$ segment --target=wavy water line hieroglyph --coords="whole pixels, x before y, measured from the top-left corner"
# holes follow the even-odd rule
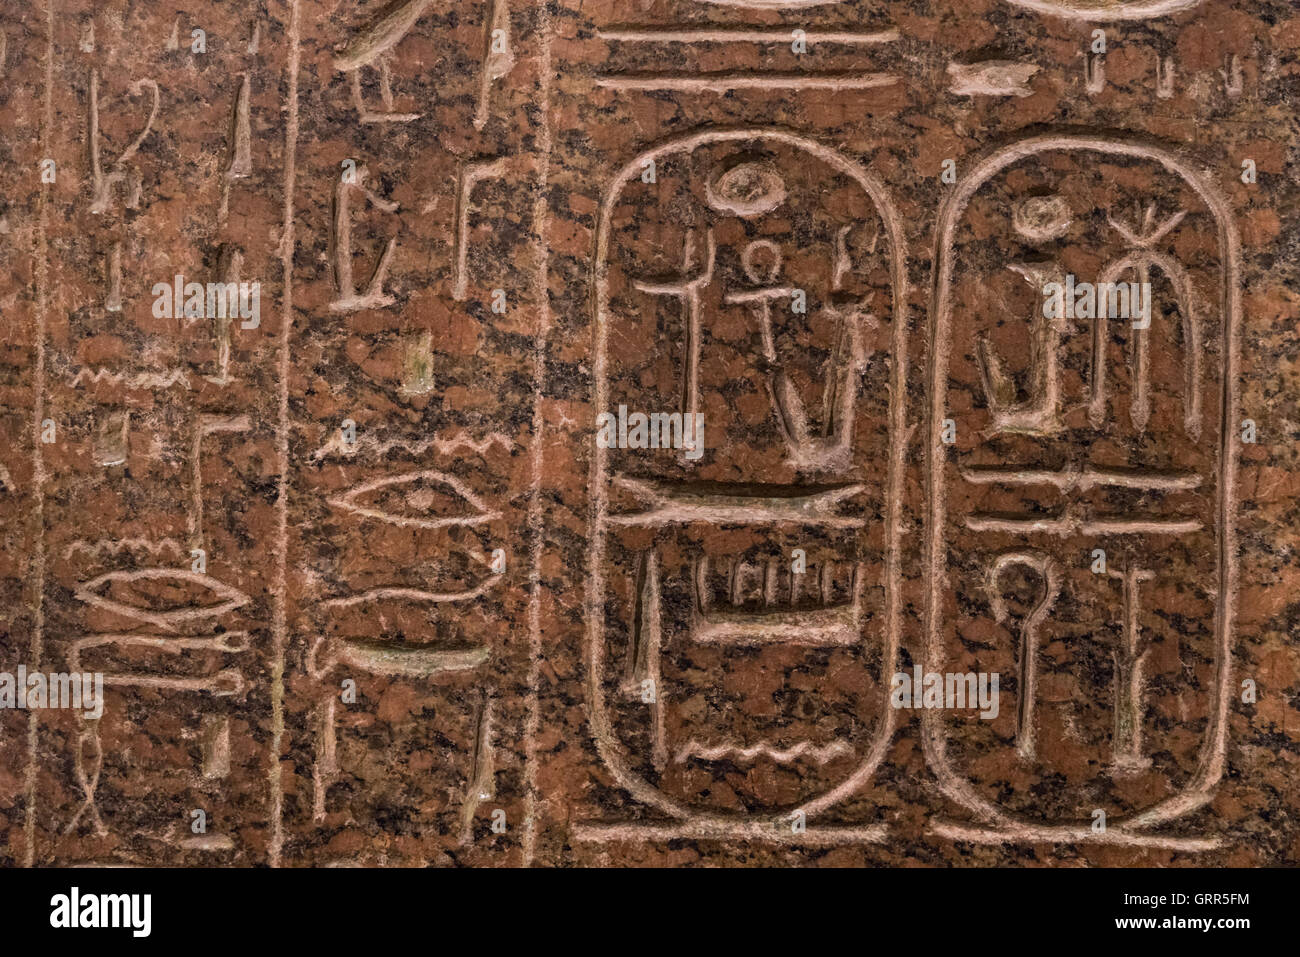
[[[734,743],[707,745],[692,739],[679,750],[674,759],[678,764],[693,759],[713,762],[722,760],[751,761],[759,757],[765,757],[779,764],[792,765],[802,758],[822,766],[839,757],[851,756],[854,752],[852,747],[844,741],[835,741],[825,745],[818,745],[805,741],[784,748],[767,743],[745,746]]]
[[[70,379],[73,388],[89,383],[97,385],[104,382],[123,386],[130,389],[165,389],[177,384],[188,390],[192,388],[186,370],[178,367],[169,371],[128,373],[102,367],[96,369],[82,368]]]
[[[512,453],[515,445],[509,437],[501,433],[491,433],[481,439],[474,439],[466,433],[460,433],[444,438],[435,437],[424,439],[384,438],[368,435],[359,436],[356,442],[350,443],[344,441],[340,432],[336,430],[332,437],[309,456],[311,461],[320,461],[331,456],[352,458],[363,452],[382,457],[394,451],[402,451],[413,458],[431,451],[442,455],[461,450],[469,450],[481,456],[495,446]]]

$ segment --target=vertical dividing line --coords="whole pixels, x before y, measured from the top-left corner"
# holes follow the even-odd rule
[[[535,32],[540,37],[538,107],[541,123],[538,139],[538,178],[533,210],[533,227],[536,238],[537,261],[534,276],[534,294],[538,315],[533,358],[533,413],[529,500],[527,522],[530,545],[529,596],[528,612],[529,656],[527,711],[525,730],[525,815],[523,845],[523,865],[531,867],[535,853],[538,803],[536,738],[540,723],[539,683],[542,652],[541,629],[541,581],[540,566],[544,543],[544,520],[541,490],[544,459],[543,433],[545,425],[542,407],[546,369],[546,351],[551,321],[549,301],[549,249],[547,235],[549,212],[548,180],[552,146],[550,122],[551,44],[551,14],[548,0],[537,0]]]
[[[30,607],[33,611],[32,632],[30,647],[30,668],[37,672],[42,665],[44,634],[45,541],[44,492],[45,473],[41,437],[41,425],[45,410],[46,362],[45,343],[47,327],[48,289],[48,209],[50,186],[42,177],[38,202],[35,259],[36,325],[34,337],[35,353],[33,422],[33,469],[32,480],[34,500],[31,521],[36,531],[33,553]],[[27,765],[25,771],[25,809],[23,867],[33,867],[35,860],[35,838],[39,709],[31,709],[29,713],[27,739]],[[42,160],[50,155],[50,132],[53,126],[53,103],[54,15],[53,0],[47,0],[46,9],[47,40],[43,97],[43,114],[39,139]]]
[[[278,362],[278,407],[276,431],[277,468],[279,473],[276,504],[277,526],[272,587],[272,648],[271,681],[272,738],[269,773],[271,837],[268,852],[268,863],[272,868],[280,865],[283,842],[283,785],[280,767],[284,726],[284,675],[287,635],[286,595],[289,474],[289,415],[290,337],[293,319],[293,286],[295,165],[298,130],[299,12],[298,0],[289,0],[290,16],[288,33],[287,98],[284,169],[284,211],[280,249],[283,274],[282,307]]]

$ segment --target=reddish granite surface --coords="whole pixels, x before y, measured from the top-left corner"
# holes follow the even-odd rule
[[[0,672],[101,672],[107,685],[100,718],[72,709],[0,710],[0,860],[7,864],[350,865],[1271,865],[1300,862],[1300,559],[1296,558],[1300,363],[1297,206],[1300,16],[1288,2],[763,2],[185,3],[181,9],[72,0],[0,8]],[[1044,284],[1148,282],[1151,324],[1042,315]],[[894,674],[998,674],[998,712],[893,707]],[[702,444],[678,449],[597,442],[599,414],[702,414]],[[183,283],[258,282],[256,316],[167,315],[156,302],[179,274]]]

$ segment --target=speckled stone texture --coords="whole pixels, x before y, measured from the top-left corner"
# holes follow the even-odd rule
[[[6,865],[139,864],[264,866],[1275,865],[1300,863],[1300,565],[1296,557],[1300,364],[1297,207],[1300,16],[1288,2],[1117,0],[750,2],[192,2],[170,6],[61,0],[0,8],[0,672],[102,672],[103,716],[68,709],[0,710],[0,858]],[[1043,314],[1044,285],[1146,282],[1151,323]],[[998,674],[998,711],[893,707],[896,674]],[[257,282],[256,315],[167,314],[156,301],[180,283]]]

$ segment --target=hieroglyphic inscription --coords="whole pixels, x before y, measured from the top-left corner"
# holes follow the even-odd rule
[[[594,408],[669,409],[679,416],[702,415],[706,424],[702,457],[597,446],[593,451],[594,524],[588,565],[587,702],[593,733],[607,769],[644,810],[635,820],[586,824],[578,836],[654,840],[668,833],[815,843],[878,841],[884,832],[877,825],[803,828],[803,822],[843,801],[873,774],[894,723],[883,696],[897,645],[894,567],[899,500],[901,393],[882,401],[884,383],[901,374],[906,325],[903,236],[889,200],[869,171],[821,144],[780,131],[755,129],[701,133],[650,149],[625,165],[605,192],[597,243]],[[742,681],[748,665],[766,661],[781,674],[796,666],[798,652],[860,672],[864,694],[814,688],[787,696],[775,713],[749,713],[725,681],[717,703],[706,703],[682,679],[682,668],[714,669]],[[823,214],[815,240],[804,237],[797,251],[777,228],[748,242],[745,236],[811,196],[839,190],[846,207]],[[855,713],[863,733],[820,731],[792,738],[787,711]],[[759,811],[739,814],[710,800],[708,783],[726,770]],[[754,529],[755,548],[724,560],[717,550],[732,523]],[[757,475],[737,455],[742,441],[767,464]],[[666,354],[633,342],[662,334],[678,346]],[[874,469],[882,480],[855,484],[841,479],[859,469]],[[722,397],[723,383],[737,383],[758,402]],[[864,534],[863,512],[883,517],[881,535]],[[614,215],[635,202],[649,221]],[[619,677],[607,664],[622,648],[627,663]],[[810,563],[789,564],[793,547],[805,548]],[[779,799],[762,785],[773,776],[781,782]],[[669,224],[654,219],[662,209],[674,210]],[[653,163],[653,187],[641,175]]]
[[[1232,547],[1240,243],[1220,192],[1174,153],[1158,146],[1080,135],[1042,135],[996,150],[970,169],[940,213],[930,377],[926,630],[928,671],[949,671],[962,632],[992,622],[994,645],[976,656],[976,670],[1017,676],[1002,685],[1017,703],[988,724],[926,711],[922,718],[927,757],[945,793],[979,823],[935,822],[937,833],[979,841],[1056,840],[1198,848],[1217,839],[1158,831],[1210,800],[1224,767],[1236,558]],[[1149,316],[1095,318],[1090,327],[1044,317],[1043,289],[1069,271],[1058,257],[1067,243],[1088,243],[1095,251],[1095,273],[1077,280],[1111,282],[1130,274],[1150,288]],[[1024,789],[988,781],[972,755],[1005,746],[1015,749]],[[1002,211],[1002,225],[976,236],[963,218],[976,208]],[[1177,242],[1191,230],[1210,238],[1205,254],[1185,258]],[[979,575],[985,576],[983,600],[958,609],[952,595],[977,595]],[[940,436],[944,419],[952,419],[958,439],[951,449]],[[1094,808],[1106,812],[1105,830],[1089,827]],[[1190,723],[1200,733],[1172,737],[1170,728]],[[1134,800],[1134,778],[1154,797]],[[1189,606],[1203,611],[1192,624],[1185,616]],[[960,394],[973,395],[973,406],[958,407]]]

